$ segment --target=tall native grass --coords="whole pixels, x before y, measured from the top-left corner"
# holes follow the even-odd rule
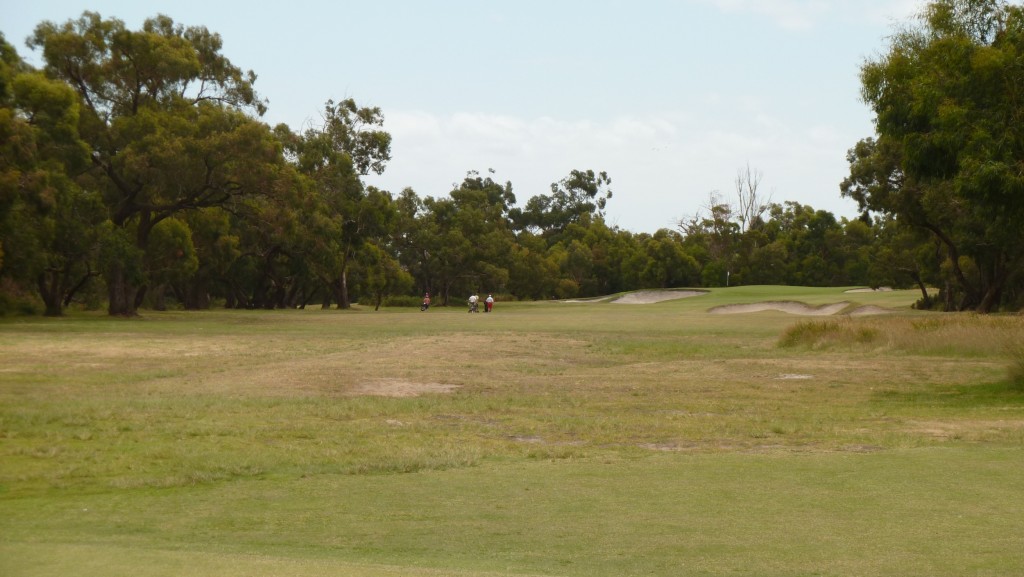
[[[782,347],[801,347],[817,350],[852,348],[880,348],[912,354],[986,356],[1007,353],[1019,348],[1024,336],[1024,316],[964,315],[928,315],[921,316],[876,316],[856,317],[847,316],[822,320],[799,321],[784,331],[779,338],[778,345]]]
[[[797,322],[782,333],[777,343],[780,348],[802,348],[817,351],[859,350],[868,351],[875,349],[911,355],[937,356],[986,357],[996,356],[1005,358],[1008,389],[1024,393],[1024,317],[1017,315],[1006,316],[963,314],[951,315],[848,317]]]
[[[1009,385],[1011,389],[1017,392],[1024,393],[1024,338],[1017,338],[1010,341],[1006,346],[1007,351],[1010,358],[1009,377]]]

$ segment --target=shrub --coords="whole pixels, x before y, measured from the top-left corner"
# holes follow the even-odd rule
[[[4,316],[8,314],[26,316],[39,315],[42,311],[42,304],[38,296],[28,291],[9,279],[5,278],[0,278],[0,316]]]
[[[417,307],[421,306],[423,300],[422,296],[396,295],[392,295],[384,298],[382,304],[385,307]]]

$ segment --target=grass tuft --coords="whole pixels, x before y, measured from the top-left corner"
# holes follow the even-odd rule
[[[782,348],[804,347],[813,350],[818,350],[857,345],[869,345],[878,342],[882,332],[877,327],[855,322],[849,319],[830,319],[825,321],[812,321],[800,322],[786,330],[779,339],[778,344]]]
[[[1008,370],[1008,386],[1010,390],[1019,393],[1024,393],[1024,339],[1008,341],[1005,348],[1010,359]]]

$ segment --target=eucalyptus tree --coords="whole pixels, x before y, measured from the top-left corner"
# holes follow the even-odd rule
[[[373,242],[368,242],[358,254],[355,264],[355,275],[360,293],[371,299],[374,306],[374,310],[378,310],[386,297],[393,295],[408,294],[413,287],[414,280],[411,274],[402,268],[400,264],[391,252],[386,247]]]
[[[548,248],[546,241],[542,237],[524,230],[517,235],[515,244],[511,248],[508,265],[509,279],[507,288],[508,292],[521,299],[531,299],[538,300],[554,298],[559,281],[559,260]]]
[[[928,290],[930,286],[941,286],[944,280],[940,271],[944,252],[941,242],[934,238],[924,238],[919,229],[902,226],[891,216],[884,216],[876,219],[872,227],[874,240],[869,249],[868,279],[865,284],[873,287],[888,286],[896,288],[916,287],[922,295],[916,306],[927,309],[933,306],[933,296]],[[944,297],[951,295],[951,291],[943,290]]]
[[[88,149],[78,136],[79,107],[75,92],[65,83],[49,79],[26,64],[0,34],[0,275],[12,286],[28,291],[33,286],[43,300],[46,315],[59,315],[77,291],[93,277],[96,253],[96,226],[103,218],[97,195],[81,188],[73,177],[88,166]]]
[[[401,266],[412,275],[418,293],[437,293],[434,284],[435,253],[434,248],[437,244],[437,228],[424,199],[420,198],[412,188],[406,187],[395,199],[396,218],[389,243]]]
[[[238,230],[232,227],[231,213],[220,207],[209,207],[189,212],[183,216],[191,232],[192,243],[197,259],[197,265],[194,273],[171,284],[180,303],[188,310],[202,310],[210,308],[213,298],[226,298],[232,282],[230,275],[231,267],[242,254],[242,249]]]
[[[148,294],[153,310],[166,310],[166,295],[168,290],[188,279],[197,271],[199,265],[196,248],[193,243],[193,234],[187,222],[178,218],[170,217],[159,222],[152,228],[144,258],[144,272],[151,285]]]
[[[644,250],[643,244],[647,241],[616,227],[609,227],[601,216],[585,214],[576,222],[570,223],[559,236],[559,241],[550,249],[563,248],[566,252],[557,253],[570,258],[562,258],[563,274],[578,287],[578,296],[590,296],[605,295],[645,287],[641,272],[649,266],[650,257]]]
[[[60,24],[44,22],[37,26],[28,46],[41,49],[47,75],[67,82],[77,93],[81,104],[80,133],[92,149],[91,156],[109,215],[106,280],[109,290],[109,312],[113,315],[134,315],[148,282],[142,265],[124,259],[143,260],[153,228],[162,221],[193,210],[225,204],[240,196],[267,193],[281,162],[280,147],[266,126],[253,118],[267,109],[254,90],[255,74],[238,69],[221,52],[222,38],[203,27],[184,27],[163,14],[146,20],[140,30],[128,30],[120,19],[104,19],[95,12],[85,12],[80,18]]]
[[[731,276],[737,267],[738,248],[741,231],[733,207],[722,199],[721,195],[716,192],[711,192],[702,211],[691,217],[679,220],[676,227],[683,236],[682,243],[687,253],[697,261],[701,269],[701,286],[724,286],[731,283]]]
[[[862,209],[893,216],[903,224],[925,230],[942,243],[958,296],[956,308],[989,312],[998,307],[1007,291],[1017,292],[1024,277],[1018,273],[1024,261],[1024,126],[1019,87],[1024,84],[1024,66],[1020,65],[1024,47],[1024,8],[997,0],[935,0],[926,5],[917,22],[893,34],[888,51],[862,65],[862,97],[875,113],[876,138],[860,142],[850,153],[851,173],[842,185],[843,194],[857,200]]]
[[[757,227],[762,220],[764,215],[771,206],[771,194],[765,197],[760,190],[761,181],[764,175],[758,169],[752,169],[748,163],[744,168],[738,169],[735,184],[737,202],[736,219],[740,227],[740,232],[744,233]]]
[[[314,223],[310,223],[315,199],[311,193],[309,180],[297,172],[286,168],[274,183],[277,188],[272,194],[252,196],[236,199],[228,205],[232,235],[237,237],[239,251],[237,257],[230,265],[226,277],[228,285],[227,306],[266,309],[300,306],[308,301],[317,290],[310,287],[310,265],[307,258],[318,236]]]
[[[416,235],[425,260],[415,266],[420,270],[429,272],[428,280],[420,283],[433,286],[440,294],[443,304],[447,304],[453,295],[483,290],[500,292],[510,281],[509,268],[515,237],[509,224],[508,215],[515,201],[511,183],[500,184],[490,176],[481,176],[477,171],[470,171],[460,184],[451,191],[447,198],[428,197],[422,202],[423,212],[418,221],[421,231]]]
[[[549,239],[549,245],[558,241],[562,232],[572,223],[579,223],[582,219],[603,216],[607,201],[612,197],[611,180],[605,171],[597,172],[590,170],[571,170],[570,174],[558,182],[551,184],[551,194],[534,196],[528,200],[524,208],[512,210],[510,216],[518,229],[536,232]]]
[[[784,254],[786,259],[784,280],[788,284],[807,286],[837,286],[845,284],[842,275],[844,264],[841,242],[843,238],[843,228],[832,213],[792,201],[787,201],[781,205],[773,204],[769,211],[770,219],[766,224],[775,243],[774,254],[761,254],[761,258],[768,258],[770,263],[777,263],[780,255]]]
[[[695,286],[700,282],[700,268],[695,258],[688,254],[684,249],[681,236],[678,232],[665,229],[661,229],[643,243],[643,249],[647,256],[647,264],[641,272],[641,278],[644,288],[665,288]]]
[[[376,189],[368,191],[360,178],[371,173],[382,174],[390,157],[391,135],[380,128],[383,124],[383,113],[377,107],[360,107],[352,98],[338,102],[329,99],[323,108],[320,125],[308,127],[301,135],[292,134],[282,125],[275,129],[301,173],[310,179],[315,203],[312,208],[316,213],[314,220],[321,246],[310,256],[339,308],[348,308],[350,304],[347,274],[350,262],[366,241],[384,236],[393,216],[388,195]]]

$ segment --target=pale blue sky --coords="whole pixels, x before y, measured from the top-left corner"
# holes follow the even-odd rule
[[[885,49],[887,35],[921,8],[921,0],[519,0],[515,2],[394,0],[257,2],[248,1],[0,0],[0,30],[29,62],[39,63],[23,42],[41,20],[64,22],[89,9],[138,29],[145,18],[162,12],[183,25],[202,25],[223,36],[224,52],[236,66],[258,73],[257,90],[269,100],[268,124],[286,123],[295,131],[316,120],[325,100],[351,97],[361,104],[381,107],[393,138],[392,159],[383,176],[366,178],[368,183],[396,193],[410,186],[421,196],[443,196],[471,170],[495,169],[494,179],[511,182],[520,204],[576,169],[607,170],[615,193],[606,210],[609,223],[636,232],[653,232],[702,211],[713,191],[734,202],[736,173],[748,164],[762,175],[760,193],[776,202],[791,200],[851,218],[857,214],[854,202],[840,197],[838,185],[847,173],[846,151],[860,139],[872,135],[871,113],[859,98],[859,66]]]

